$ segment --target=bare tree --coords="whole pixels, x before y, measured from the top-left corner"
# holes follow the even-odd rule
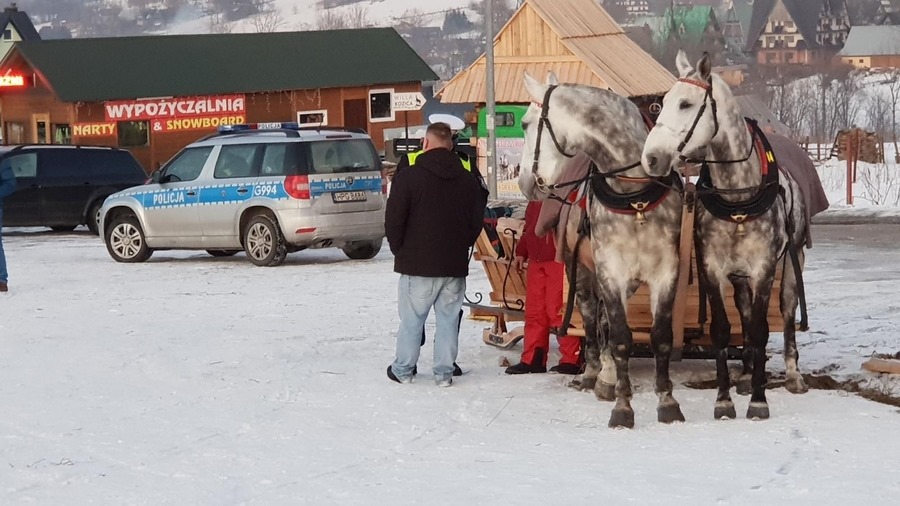
[[[270,8],[251,18],[253,28],[258,33],[268,33],[275,32],[284,24],[284,20],[280,12],[275,8]]]
[[[316,23],[316,28],[319,30],[330,30],[345,29],[349,27],[349,22],[346,16],[334,9],[324,9],[317,12]]]
[[[369,13],[366,7],[357,3],[350,7],[346,14],[348,21],[349,28],[357,29],[370,27],[372,25],[369,20]]]
[[[426,26],[428,23],[428,16],[419,9],[408,9],[399,17],[395,18],[395,22],[398,29],[407,28],[420,28]]]
[[[886,84],[890,101],[890,111],[891,121],[890,130],[892,141],[894,145],[895,153],[900,154],[900,149],[898,149],[897,128],[897,111],[900,104],[900,69],[895,68],[890,70],[889,74],[889,79]]]
[[[222,13],[213,12],[209,15],[208,24],[209,32],[215,34],[227,34],[233,32],[233,26],[228,23]]]

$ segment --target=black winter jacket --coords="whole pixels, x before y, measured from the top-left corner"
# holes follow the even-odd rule
[[[447,149],[432,149],[417,158],[415,169],[405,169],[395,174],[387,204],[385,222],[386,234],[391,250],[395,257],[394,271],[403,274],[426,277],[465,277],[468,273],[468,251],[482,230],[487,193],[475,177],[464,169],[457,155]]]

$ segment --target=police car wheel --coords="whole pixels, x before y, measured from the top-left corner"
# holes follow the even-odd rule
[[[235,250],[206,250],[207,253],[214,257],[228,257],[233,256],[239,252]]]
[[[348,258],[356,260],[367,260],[375,257],[380,251],[382,245],[382,241],[375,242],[363,242],[351,243],[344,246],[342,250]]]
[[[250,261],[254,264],[260,266],[276,266],[282,263],[287,254],[287,248],[279,226],[269,216],[259,215],[254,217],[249,221],[244,230],[244,249]]]
[[[137,263],[146,261],[152,254],[152,250],[147,246],[143,232],[136,217],[129,215],[115,217],[106,234],[106,241],[107,249],[112,258],[118,262],[129,263]]]

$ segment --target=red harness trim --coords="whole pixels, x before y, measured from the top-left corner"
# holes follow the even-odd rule
[[[710,90],[710,84],[705,82],[692,79],[684,78],[680,78],[676,81],[697,86],[705,90]]]
[[[586,195],[579,199],[577,197],[577,188],[571,191],[568,195],[566,199],[570,204],[576,205],[582,209],[586,211],[587,199]]]

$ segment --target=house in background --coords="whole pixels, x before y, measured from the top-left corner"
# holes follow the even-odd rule
[[[844,47],[838,54],[842,62],[858,68],[877,68],[900,67],[900,26],[888,25],[877,25],[873,26],[855,26],[851,29],[850,34]]]
[[[697,5],[683,5],[668,8],[664,13],[655,32],[655,38],[654,42],[658,45],[674,45],[683,49],[688,48],[697,48],[707,52],[714,56],[723,53],[725,46],[725,40],[723,32],[713,8],[709,6]]]
[[[738,58],[744,54],[744,50],[746,46],[746,38],[749,31],[752,12],[752,0],[730,0],[727,5],[722,28],[725,41],[726,52],[734,58]]]
[[[850,30],[850,23],[845,0],[755,0],[745,49],[754,55],[758,64],[765,65],[779,65],[792,64],[805,65],[828,64],[833,56],[842,49]]]
[[[0,13],[0,43],[0,62],[4,59],[15,43],[24,40],[38,40],[41,38],[27,13],[23,11],[19,11],[16,4],[13,3],[9,6],[4,8],[2,13]]]
[[[900,0],[881,0],[875,19],[875,24],[882,25],[900,25]]]

